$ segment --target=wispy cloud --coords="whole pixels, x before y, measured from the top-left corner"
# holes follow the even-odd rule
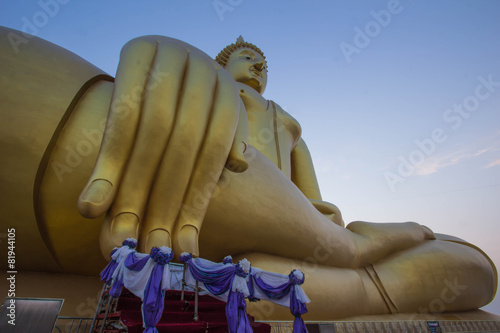
[[[490,168],[496,166],[500,166],[500,159],[497,159],[493,161],[488,164],[485,168]]]
[[[487,154],[490,159],[494,157],[494,160],[488,163],[484,168],[489,168],[495,166],[500,165],[500,160],[497,153],[495,157],[490,154],[500,150],[500,142],[490,143],[491,137],[490,138],[488,146],[478,147],[479,146],[484,145],[486,140],[481,140],[467,147],[463,147],[455,151],[441,154],[435,154],[428,157],[422,164],[415,167],[415,173],[422,176],[429,175],[437,172],[441,169],[461,163],[465,162],[471,159]],[[498,137],[498,134],[497,134],[492,137]]]
[[[422,176],[425,175],[429,175],[435,173],[440,169],[454,165],[455,165],[464,160],[473,157],[481,155],[479,152],[468,152],[463,149],[458,151],[440,155],[436,154],[427,158],[421,165],[417,166],[415,173]]]

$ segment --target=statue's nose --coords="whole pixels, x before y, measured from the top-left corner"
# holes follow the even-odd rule
[[[263,62],[259,62],[254,65],[254,66],[257,70],[262,71],[262,70],[264,67],[264,66]]]

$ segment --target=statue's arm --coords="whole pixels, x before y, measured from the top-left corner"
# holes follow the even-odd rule
[[[321,195],[310,153],[306,144],[303,139],[300,139],[298,143],[292,152],[291,158],[292,168],[292,175],[291,173],[292,180],[295,184],[303,193],[307,198],[315,200],[322,200]]]
[[[291,177],[293,182],[310,201],[315,207],[319,211],[331,220],[340,226],[344,226],[340,210],[333,204],[323,201],[321,195],[310,153],[306,144],[303,139],[301,139],[293,150],[291,155],[292,171]]]

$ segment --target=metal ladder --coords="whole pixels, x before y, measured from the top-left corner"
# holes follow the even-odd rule
[[[89,333],[103,333],[120,332],[120,329],[106,328],[111,323],[120,321],[120,313],[115,312],[118,299],[111,296],[109,293],[111,285],[105,283],[101,292],[99,301],[91,326]],[[179,267],[183,267],[181,287],[181,301],[185,301],[189,306],[189,302],[185,300],[185,290],[187,286],[186,279],[186,274],[187,264],[181,265],[183,264],[170,263],[169,266]],[[195,294],[194,315],[193,320],[198,323],[199,320],[198,304],[199,292],[199,284],[196,280],[195,287]]]
[[[93,333],[97,332],[102,333],[120,332],[120,329],[106,328],[110,323],[119,321],[120,317],[120,314],[115,312],[118,298],[112,297],[109,293],[112,285],[105,283],[102,290],[97,308],[92,322],[91,327],[89,332]]]

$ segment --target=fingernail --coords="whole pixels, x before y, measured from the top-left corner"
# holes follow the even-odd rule
[[[155,229],[150,232],[147,236],[146,244],[145,253],[149,253],[152,247],[157,246],[157,247],[166,246],[171,247],[171,240],[170,233],[167,231],[163,229]]]
[[[102,179],[96,179],[90,184],[82,195],[81,199],[94,204],[98,204],[107,200],[112,192],[113,190],[113,185],[109,181]]]
[[[181,252],[189,252],[195,256],[199,256],[198,241],[198,230],[194,226],[190,225],[184,225],[177,235],[178,244]]]
[[[113,242],[121,244],[126,238],[136,238],[139,224],[139,219],[137,215],[133,213],[128,212],[124,212],[119,214],[115,216],[111,223],[111,230],[112,238]]]

